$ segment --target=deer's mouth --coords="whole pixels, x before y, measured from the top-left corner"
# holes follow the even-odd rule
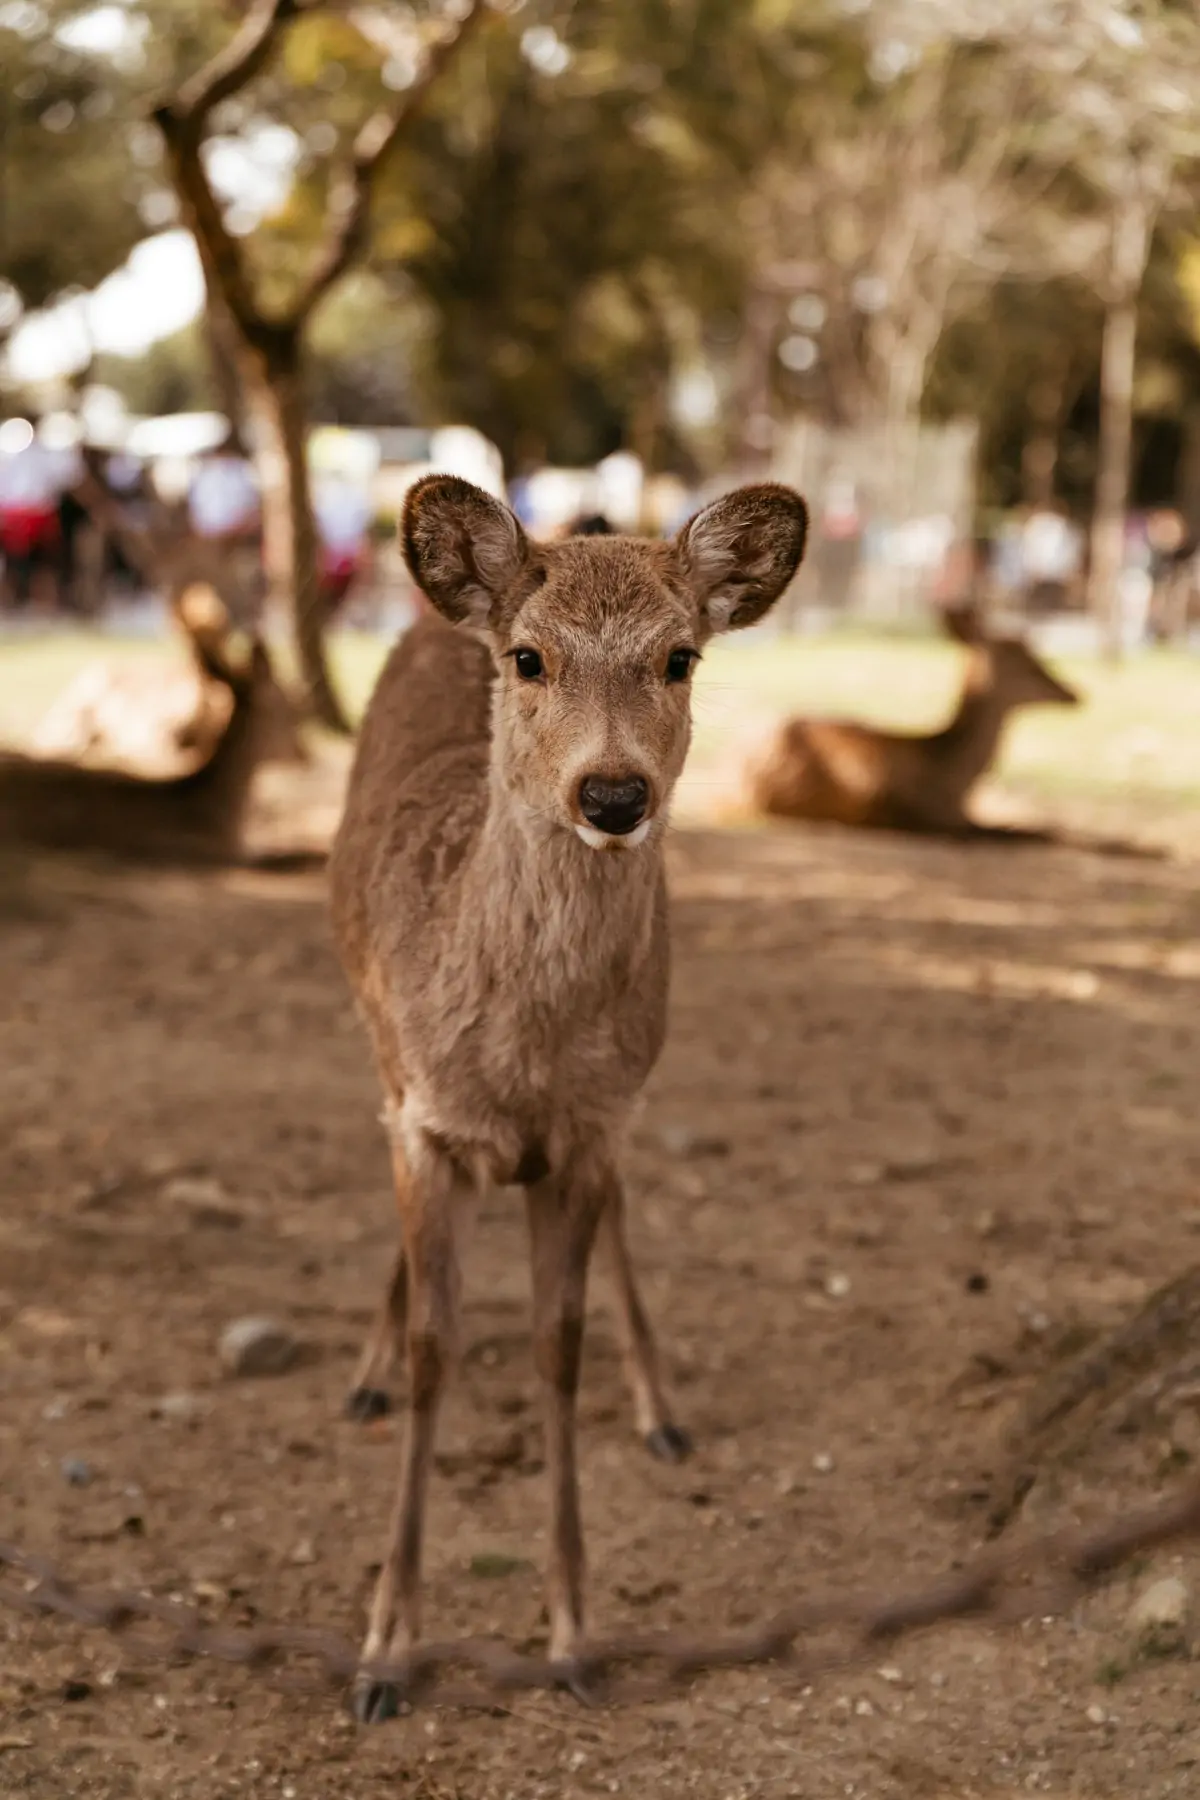
[[[577,822],[574,828],[581,841],[591,849],[618,853],[635,849],[645,842],[654,823],[653,816],[644,818],[631,829],[622,833],[607,832],[585,823]]]

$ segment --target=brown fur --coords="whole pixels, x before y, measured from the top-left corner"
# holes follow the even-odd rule
[[[748,758],[742,774],[746,799],[753,810],[776,817],[840,823],[857,827],[952,835],[979,835],[989,830],[972,822],[965,808],[969,794],[995,758],[1007,719],[1018,706],[1041,703],[1075,705],[1079,696],[1055,678],[1020,639],[989,637],[971,609],[958,609],[946,615],[947,629],[968,648],[962,692],[954,718],[941,730],[924,736],[889,732],[851,722],[794,718],[780,725]]]
[[[663,1044],[669,943],[661,851],[668,804],[690,740],[689,680],[667,680],[670,653],[762,616],[791,578],[803,550],[807,514],[797,495],[773,486],[741,490],[701,512],[671,545],[600,536],[535,547],[508,510],[457,478],[429,477],[411,490],[402,527],[409,569],[440,615],[421,618],[391,656],[367,713],[331,865],[333,917],[340,950],[368,1026],[384,1086],[407,1268],[397,1268],[372,1346],[383,1356],[406,1327],[411,1408],[396,1512],[364,1654],[399,1653],[419,1634],[419,1565],[424,1501],[440,1395],[458,1331],[460,1238],[482,1182],[524,1184],[533,1265],[535,1362],[542,1385],[551,1509],[549,1588],[552,1654],[567,1664],[583,1627],[583,1558],[575,1466],[575,1403],[589,1252],[600,1232],[615,1266],[620,1323],[642,1428],[660,1452],[678,1452],[685,1441],[670,1420],[624,1237],[619,1145],[623,1124]],[[621,781],[634,773],[647,783],[651,822],[626,838],[589,828],[578,796],[585,775]],[[358,1697],[363,1717],[381,1716],[397,1696],[368,1682]],[[522,681],[511,652],[523,646],[541,654],[544,676]]]

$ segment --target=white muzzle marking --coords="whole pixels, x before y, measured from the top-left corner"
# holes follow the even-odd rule
[[[645,818],[630,832],[623,835],[609,834],[587,824],[576,823],[575,830],[582,841],[590,848],[597,850],[612,850],[619,851],[636,849],[645,841],[654,822],[652,818]]]

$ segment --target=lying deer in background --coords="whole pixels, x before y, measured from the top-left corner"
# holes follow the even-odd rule
[[[749,755],[742,774],[745,796],[755,811],[784,818],[834,822],[860,827],[962,836],[1038,837],[1045,834],[975,824],[964,810],[968,795],[995,758],[1002,732],[1013,709],[1030,704],[1077,705],[1079,695],[1057,679],[1019,638],[989,636],[974,608],[946,609],[945,626],[968,650],[959,708],[946,728],[928,735],[901,734],[850,722],[796,718],[783,723]]]
[[[225,686],[233,699],[227,723],[205,760],[188,774],[155,780],[120,770],[89,767],[67,761],[0,752],[0,840],[53,849],[90,849],[138,859],[202,862],[236,860],[252,778],[278,726],[277,699],[279,692],[264,645],[254,640],[246,663],[235,666],[226,649],[200,633],[193,641],[208,678]]]
[[[742,489],[706,507],[670,544],[600,536],[534,546],[509,510],[457,477],[428,476],[409,490],[402,525],[406,563],[436,612],[418,620],[389,657],[361,732],[343,820],[331,859],[333,918],[340,951],[370,1033],[382,1081],[406,1263],[391,1284],[398,1314],[405,1301],[409,1408],[395,1511],[364,1648],[364,1660],[401,1656],[419,1637],[423,1523],[437,1417],[459,1327],[461,1241],[471,1207],[485,1181],[525,1188],[531,1246],[535,1361],[542,1394],[551,1519],[548,1582],[551,1656],[578,1693],[571,1659],[584,1629],[584,1559],[576,1467],[576,1408],[589,1256],[599,1234],[613,1262],[621,1328],[640,1427],[657,1453],[678,1458],[688,1444],[671,1418],[627,1247],[618,1150],[623,1124],[663,1045],[669,948],[662,852],[669,803],[690,742],[690,673],[709,637],[759,620],[790,581],[803,553],[807,513],[798,495],[773,484]],[[364,1667],[354,1697],[359,1718],[379,1720],[395,1712],[403,1692]]]
[[[190,666],[165,670],[157,665],[100,661],[87,665],[56,699],[34,733],[29,745],[37,755],[127,768],[135,773],[172,772],[181,761],[207,758],[228,726],[233,697],[225,680],[213,680],[206,659],[211,650],[219,655],[232,625],[223,602],[205,584],[193,583],[176,596],[173,610],[188,647]],[[303,765],[308,759],[301,734],[298,712],[276,680],[273,692],[262,697],[271,728],[263,737],[261,760]]]

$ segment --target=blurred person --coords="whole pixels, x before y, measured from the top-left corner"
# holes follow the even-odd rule
[[[1183,516],[1173,508],[1163,508],[1151,513],[1146,530],[1150,558],[1149,565],[1152,592],[1149,634],[1155,642],[1179,641],[1186,633],[1194,575],[1193,568],[1196,546],[1191,540]]]
[[[313,487],[313,503],[320,541],[319,589],[324,617],[328,620],[340,609],[366,566],[369,555],[369,538],[372,515],[370,497],[362,486],[340,476],[317,477]]]
[[[242,452],[235,435],[231,433],[217,449],[201,458],[188,490],[188,516],[193,531],[202,538],[233,544],[242,544],[256,539],[259,531],[260,506],[258,485],[251,462]]]
[[[855,484],[852,480],[837,475],[827,485],[819,515],[814,561],[821,604],[840,610],[849,604],[862,556],[864,523]]]
[[[61,536],[59,510],[64,474],[61,455],[43,443],[38,435],[38,419],[26,420],[30,435],[18,450],[0,454],[0,552],[3,556],[9,603],[15,609],[23,609],[39,598],[50,609],[57,600],[61,563]]]
[[[1026,518],[1021,537],[1021,557],[1027,601],[1032,611],[1059,611],[1068,604],[1072,588],[1082,569],[1083,545],[1082,534],[1057,505],[1032,507]]]
[[[1010,601],[1015,601],[1024,591],[1026,583],[1023,551],[1024,515],[1017,513],[1004,519],[994,537],[991,548],[989,567],[990,576],[998,597]]]
[[[603,513],[587,513],[579,516],[569,524],[564,535],[568,537],[576,536],[609,535],[614,534],[614,527]]]

